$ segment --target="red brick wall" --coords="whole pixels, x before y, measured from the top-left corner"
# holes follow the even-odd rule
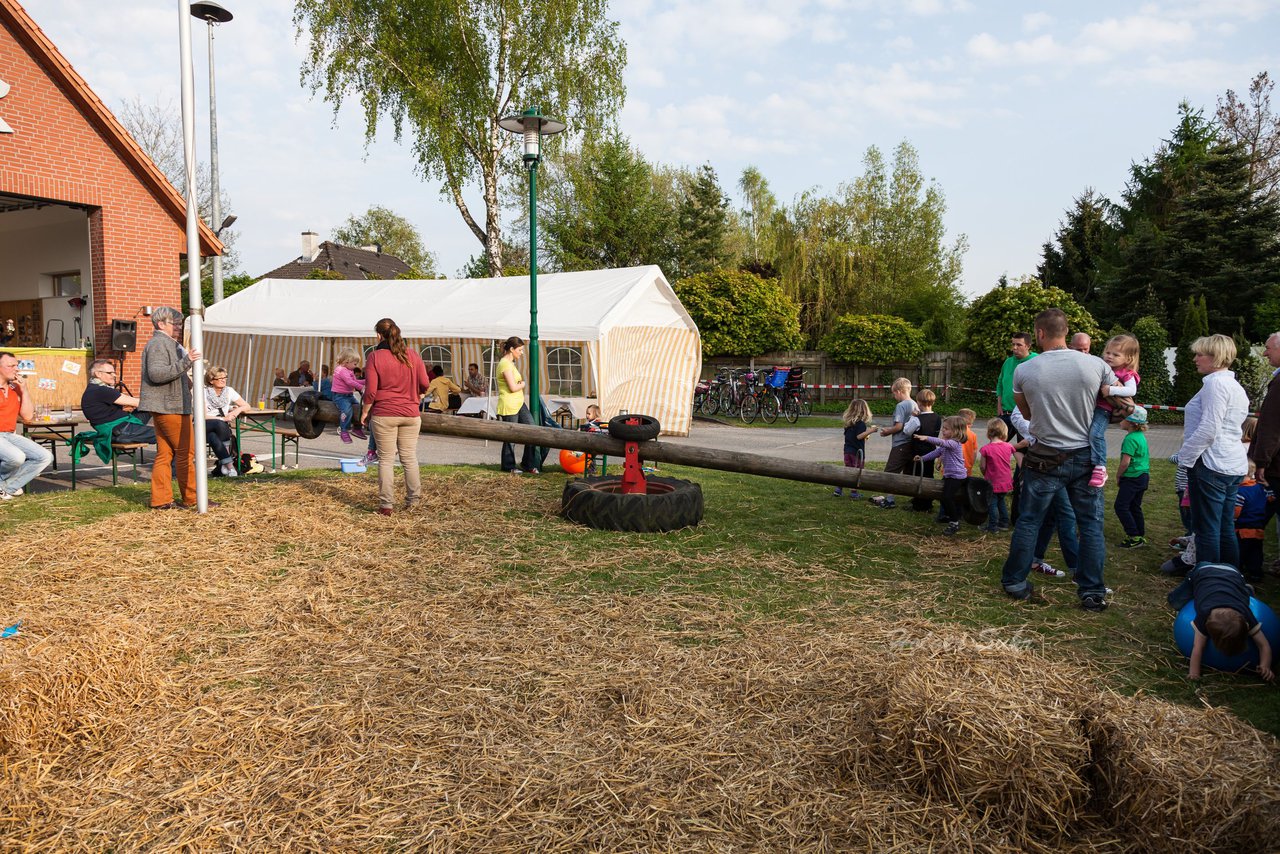
[[[180,305],[179,256],[186,248],[184,230],[67,95],[4,26],[0,24],[0,74],[12,89],[0,103],[0,115],[15,132],[0,135],[0,193],[11,193],[90,206],[89,225],[92,286],[93,337],[98,355],[110,355],[110,325],[113,318],[138,320],[139,352],[152,332],[150,321],[138,311],[143,305]],[[137,393],[139,358],[126,359],[124,380]]]

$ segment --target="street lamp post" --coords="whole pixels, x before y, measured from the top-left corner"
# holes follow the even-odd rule
[[[211,191],[212,196],[210,221],[220,236],[225,224],[220,226],[221,220],[215,77],[214,48],[214,25],[226,23],[233,19],[232,13],[213,0],[200,0],[190,4],[191,15],[197,19],[207,21],[208,62],[209,66],[209,84]],[[221,254],[212,257],[212,300],[215,304],[223,299],[223,275]]]
[[[537,168],[541,158],[540,145],[541,137],[558,134],[566,129],[565,123],[541,115],[538,106],[533,106],[522,114],[505,117],[498,123],[503,129],[523,135],[524,145],[523,160],[529,172],[530,273],[530,324],[529,341],[530,363],[530,410],[535,424],[541,425],[539,371],[539,352],[537,314],[537,237],[536,184]]]

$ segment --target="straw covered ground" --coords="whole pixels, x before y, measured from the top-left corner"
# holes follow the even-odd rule
[[[1108,693],[1093,672],[1046,658],[1011,631],[968,632],[919,619],[874,620],[880,584],[867,583],[859,605],[804,621],[745,614],[724,601],[692,592],[571,595],[522,580],[530,523],[573,534],[543,491],[484,470],[429,473],[424,508],[384,520],[371,513],[369,479],[322,478],[237,485],[211,515],[130,512],[76,526],[49,520],[8,531],[6,552],[25,556],[0,576],[0,601],[25,619],[20,636],[0,642],[0,849],[565,850],[772,850],[1046,852],[1267,851],[1280,839],[1280,746],[1227,713]],[[577,572],[633,559],[644,538],[624,537],[615,548],[594,539],[590,559],[573,561],[571,547],[548,547],[543,572]],[[754,558],[744,544],[688,557],[687,573],[728,571]],[[823,574],[778,556],[772,572]],[[193,524],[205,545],[185,546]]]

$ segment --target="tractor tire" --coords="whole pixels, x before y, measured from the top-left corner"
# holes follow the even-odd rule
[[[294,428],[303,439],[315,439],[324,433],[325,423],[315,418],[318,411],[318,396],[313,390],[301,393],[291,409]]]
[[[562,515],[571,521],[594,529],[644,533],[665,532],[698,525],[704,514],[704,501],[700,484],[685,480],[663,477],[646,478],[648,492],[644,494],[623,494],[621,479],[614,477],[588,477],[569,481],[565,486],[562,495]]]
[[[608,423],[608,431],[611,437],[623,441],[646,441],[657,438],[660,432],[660,425],[658,421],[650,416],[634,414],[614,416]]]

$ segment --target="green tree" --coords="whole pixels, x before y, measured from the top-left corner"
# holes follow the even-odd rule
[[[552,264],[563,270],[583,270],[655,264],[674,273],[672,255],[675,212],[655,177],[654,170],[623,136],[610,134],[598,139],[587,139],[577,151],[568,151],[549,166],[545,193],[540,189],[539,231]]]
[[[1198,392],[1202,384],[1202,379],[1194,364],[1194,355],[1191,350],[1191,345],[1196,339],[1209,334],[1209,327],[1206,301],[1204,295],[1198,297],[1188,296],[1183,311],[1183,323],[1175,357],[1175,372],[1173,394],[1173,400],[1178,405],[1183,404]]]
[[[502,117],[536,103],[548,115],[573,118],[575,127],[583,130],[610,125],[624,98],[625,47],[615,22],[607,18],[607,0],[549,0],[537,4],[508,0],[296,0],[294,22],[299,34],[309,36],[303,78],[338,110],[347,99],[356,99],[364,110],[366,144],[373,142],[381,119],[389,119],[397,141],[408,131],[421,174],[438,181],[484,249],[491,269],[503,270],[500,187],[503,170],[517,170],[517,137],[497,125]],[[468,186],[478,181],[485,209],[481,222],[473,215],[464,195]]]
[[[1010,337],[1017,332],[1031,332],[1035,316],[1047,308],[1059,308],[1067,315],[1070,333],[1083,332],[1095,338],[1101,336],[1101,331],[1091,314],[1062,289],[1043,286],[1036,278],[1027,278],[1017,286],[997,287],[976,299],[969,309],[967,348],[994,363],[1001,363],[1008,354]]]
[[[675,283],[674,290],[700,331],[704,355],[754,356],[762,353],[790,349],[800,345],[798,307],[785,295],[776,280],[765,280],[744,271],[718,270],[681,279]]]
[[[1043,244],[1042,261],[1038,269],[1038,277],[1047,287],[1059,287],[1092,312],[1099,308],[1099,276],[1114,245],[1115,227],[1109,218],[1110,202],[1089,187],[1082,195],[1076,198],[1073,207],[1067,212],[1065,221],[1060,224],[1053,241]]]
[[[353,246],[379,245],[383,251],[402,260],[411,268],[415,278],[431,278],[436,276],[436,257],[426,249],[419,232],[408,220],[383,206],[373,205],[363,215],[351,215],[332,235],[338,242]]]
[[[897,362],[909,362],[918,360],[925,353],[926,339],[919,329],[900,318],[883,315],[843,315],[837,319],[831,332],[823,338],[820,346],[834,361],[871,365],[884,365]]]
[[[703,164],[684,183],[682,196],[676,212],[678,231],[678,239],[675,256],[676,274],[682,278],[719,269],[727,259],[725,243],[729,227],[729,202],[720,185],[715,170],[708,164]]]
[[[1139,396],[1141,401],[1160,404],[1172,401],[1172,385],[1168,367],[1165,360],[1165,351],[1170,345],[1169,337],[1162,319],[1154,316],[1144,316],[1134,323],[1132,333],[1139,343],[1140,351],[1139,373],[1141,377]]]

